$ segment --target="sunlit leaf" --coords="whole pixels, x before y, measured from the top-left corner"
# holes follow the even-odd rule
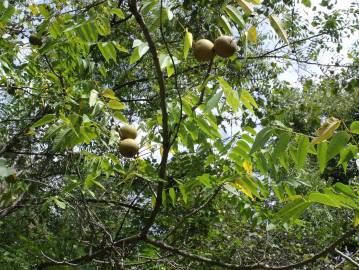
[[[116,49],[112,42],[100,42],[99,44],[98,42],[98,47],[102,54],[106,60],[108,63],[110,59],[113,59],[116,63],[116,55],[117,57]]]
[[[92,107],[94,106],[97,100],[98,94],[99,93],[95,90],[91,90],[89,100],[89,106]]]
[[[124,104],[117,100],[110,100],[108,103],[109,108],[113,109],[114,110],[121,110],[127,107]]]
[[[232,35],[232,31],[231,26],[226,16],[222,15],[223,16],[219,17],[219,21],[218,22],[219,24],[222,28],[226,34],[231,35]]]
[[[351,127],[350,125],[350,130],[352,133],[359,134],[359,121],[356,121],[352,122]]]
[[[335,200],[329,195],[317,192],[311,192],[308,197],[308,201],[313,202],[319,203],[330,206],[334,207],[341,208],[342,205],[337,201]]]
[[[237,1],[243,10],[243,11],[249,15],[251,15],[254,11],[252,6],[251,5],[251,4],[244,0],[237,0]]]
[[[240,102],[237,91],[234,91],[230,85],[221,77],[218,77],[218,81],[223,91],[226,98],[227,104],[232,108],[234,112],[238,111],[239,106]]]
[[[186,29],[184,40],[184,48],[183,52],[184,56],[184,59],[187,59],[188,54],[189,50],[192,46],[193,40],[193,36],[191,32],[190,32]]]
[[[269,18],[268,16],[271,25],[277,34],[284,42],[288,44],[289,42],[286,31],[284,29],[280,21],[276,16],[272,14],[273,15],[269,15]]]
[[[317,137],[312,140],[312,141],[313,144],[317,144],[324,140],[325,140],[331,137],[336,129],[340,126],[340,120],[337,119],[333,117],[331,117],[325,121],[323,125],[317,130]]]
[[[240,13],[238,9],[230,5],[227,5],[225,8],[225,10],[227,14],[230,18],[236,25],[239,28],[243,28],[245,25],[245,23],[243,18]]]
[[[253,43],[256,43],[257,41],[257,31],[255,26],[253,26],[249,28],[248,33],[248,40]]]

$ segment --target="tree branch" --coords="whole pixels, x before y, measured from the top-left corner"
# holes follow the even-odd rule
[[[127,244],[135,242],[140,240],[141,239],[140,235],[134,235],[114,242],[112,246],[107,246],[98,248],[93,252],[91,253],[75,259],[67,261],[56,261],[52,259],[50,262],[47,262],[39,265],[35,268],[38,270],[46,269],[53,266],[66,265],[74,265],[87,263],[92,261],[93,259],[102,255],[108,250],[112,249],[113,246],[118,246]]]
[[[220,187],[217,187],[213,194],[208,197],[206,201],[199,206],[196,208],[195,208],[187,214],[183,216],[181,220],[177,222],[175,226],[168,232],[164,238],[164,240],[165,240],[182,225],[186,220],[187,219],[193,215],[194,215],[204,208],[205,207],[217,196],[220,191],[222,187],[222,185],[218,186]]]
[[[350,257],[343,253],[337,249],[335,247],[335,252],[346,260],[348,261],[359,269],[359,263],[355,261]]]
[[[158,174],[160,178],[165,179],[166,177],[166,171],[169,151],[171,146],[170,144],[170,140],[168,122],[168,116],[166,100],[166,88],[164,80],[164,76],[161,69],[156,47],[156,46],[147,26],[146,25],[142,16],[137,9],[137,0],[129,0],[129,8],[131,12],[134,16],[142,31],[148,44],[151,55],[154,63],[157,79],[159,85],[160,93],[160,106],[162,114],[162,138],[163,152]],[[153,224],[157,215],[160,210],[162,203],[162,197],[163,183],[159,183],[157,188],[156,197],[156,202],[154,208],[146,222],[142,230],[142,236],[146,235]]]
[[[256,269],[277,270],[281,270],[298,269],[303,266],[314,262],[318,259],[326,255],[331,252],[342,242],[352,236],[357,232],[357,228],[353,228],[345,233],[341,237],[325,248],[321,251],[310,258],[297,263],[292,264],[283,266],[271,266],[263,264],[243,265],[228,263],[217,260],[214,260],[203,256],[197,255],[170,245],[169,245],[162,241],[159,241],[148,238],[145,239],[145,241],[164,250],[171,251],[187,258],[207,264],[219,266],[227,269],[244,270]]]

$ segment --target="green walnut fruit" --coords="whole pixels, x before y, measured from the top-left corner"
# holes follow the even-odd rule
[[[35,35],[30,35],[29,40],[30,44],[33,45],[38,46],[42,46],[42,39],[39,37]]]
[[[229,36],[221,36],[217,38],[214,43],[214,52],[219,56],[225,58],[231,57],[236,51],[237,50],[237,46],[236,42],[234,38]]]
[[[122,140],[130,138],[131,139],[135,139],[137,136],[137,130],[134,126],[126,124],[127,125],[124,125],[120,128],[119,133]]]
[[[194,54],[195,58],[199,61],[210,61],[214,56],[214,52],[213,50],[214,44],[210,41],[206,39],[199,39],[194,45]]]
[[[125,140],[121,140],[119,144],[119,150],[122,156],[130,158],[133,157],[138,153],[139,147],[135,140],[131,139],[123,139]]]

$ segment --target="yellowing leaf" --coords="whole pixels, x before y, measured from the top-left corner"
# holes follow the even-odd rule
[[[245,160],[242,165],[243,165],[244,170],[248,173],[246,174],[252,175],[252,164]]]
[[[354,224],[355,228],[357,226],[359,226],[359,211],[356,211],[354,219]]]
[[[233,186],[243,192],[244,194],[253,199],[253,195],[250,189],[245,185],[243,185],[242,181],[239,179],[238,179],[233,182]]]
[[[186,28],[186,32],[184,40],[184,51],[183,49],[184,59],[186,59],[187,58],[189,50],[192,46],[193,40],[193,36],[191,32],[189,32]]]
[[[256,43],[257,41],[257,33],[256,28],[257,27],[253,26],[249,28],[248,33],[248,40],[253,43]]]
[[[114,100],[112,100],[108,102],[109,109],[110,108],[114,110],[121,110],[127,107],[122,103],[120,101]]]
[[[330,117],[317,131],[317,137],[316,137],[312,140],[312,144],[318,144],[323,141],[331,137],[336,129],[340,126],[340,120],[336,118],[332,117]]]
[[[263,0],[251,0],[252,3],[257,5],[261,4]]]
[[[117,99],[117,98],[113,90],[111,89],[107,89],[109,88],[105,89],[102,93],[102,96],[110,99]]]
[[[352,122],[351,127],[350,125],[350,130],[352,133],[359,134],[359,121],[356,121]]]
[[[250,3],[249,3],[244,0],[237,0],[237,1],[246,14],[250,14],[249,15],[253,13],[254,13],[254,11]]]
[[[286,31],[284,29],[280,21],[276,16],[272,14],[273,15],[269,15],[269,18],[268,16],[271,25],[277,34],[284,42],[288,44],[289,43]]]

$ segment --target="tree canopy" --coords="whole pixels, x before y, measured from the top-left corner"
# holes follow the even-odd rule
[[[296,269],[354,269],[359,266],[359,250],[357,229],[359,224],[359,38],[359,2],[349,0],[339,6],[334,0],[197,0],[42,0],[4,0],[0,5],[0,192],[0,269]]]

